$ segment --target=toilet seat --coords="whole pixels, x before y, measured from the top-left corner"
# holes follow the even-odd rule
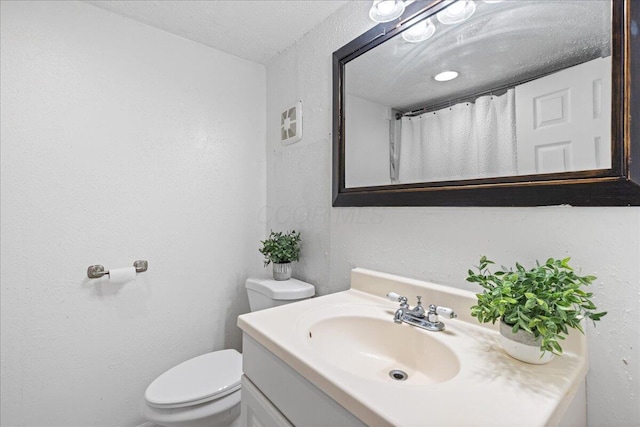
[[[198,356],[180,364],[160,375],[155,381],[150,384],[145,393],[145,400],[150,406],[158,408],[181,408],[200,404],[224,397],[240,389],[240,381],[242,374],[242,355],[233,349],[212,352]]]

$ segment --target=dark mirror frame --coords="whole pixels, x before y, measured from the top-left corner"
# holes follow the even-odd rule
[[[409,5],[402,17],[395,21],[378,25],[333,53],[333,207],[356,206],[531,206],[567,204],[577,206],[640,206],[640,29],[640,0],[612,0],[612,127],[611,131],[612,149],[612,169],[454,181],[345,188],[345,141],[344,90],[345,64],[402,32],[404,28],[445,8],[442,0],[415,1]]]

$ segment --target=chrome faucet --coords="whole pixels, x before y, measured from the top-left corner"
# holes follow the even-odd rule
[[[394,315],[394,323],[400,323],[404,322],[430,331],[441,331],[445,329],[445,324],[438,319],[438,314],[450,318],[458,317],[451,308],[437,306],[433,304],[429,305],[429,310],[426,314],[421,302],[421,296],[417,296],[417,304],[413,309],[409,306],[407,298],[391,291],[387,296],[389,300],[400,303],[400,307],[396,311]]]

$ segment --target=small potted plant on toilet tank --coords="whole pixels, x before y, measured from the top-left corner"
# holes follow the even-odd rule
[[[483,293],[477,295],[478,303],[471,308],[471,314],[483,323],[500,321],[501,342],[505,351],[514,358],[530,363],[539,364],[547,363],[556,355],[562,354],[562,348],[559,342],[568,335],[568,328],[574,328],[584,333],[581,322],[585,317],[595,322],[604,316],[606,312],[595,313],[596,307],[591,300],[592,294],[581,289],[596,280],[596,276],[578,276],[568,264],[570,258],[559,260],[551,258],[541,265],[538,261],[535,267],[528,270],[517,262],[515,269],[504,267],[492,274],[488,267],[495,263],[483,256],[477,269],[478,274],[469,269],[467,281],[477,283],[484,289]]]
[[[265,256],[264,263],[265,267],[273,262],[273,278],[280,281],[291,279],[292,271],[291,261],[299,261],[300,247],[300,233],[293,230],[284,233],[271,231],[269,237],[265,240],[261,242],[263,247],[258,250]]]

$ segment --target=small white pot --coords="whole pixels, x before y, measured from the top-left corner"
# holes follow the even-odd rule
[[[273,276],[274,280],[279,281],[285,281],[290,279],[292,275],[292,266],[290,262],[288,263],[273,263]]]
[[[541,351],[540,348],[542,337],[535,338],[532,334],[521,329],[516,333],[512,333],[512,327],[501,320],[500,324],[501,342],[503,349],[512,357],[521,361],[532,364],[545,364],[550,362],[554,357],[553,353],[546,351]]]

